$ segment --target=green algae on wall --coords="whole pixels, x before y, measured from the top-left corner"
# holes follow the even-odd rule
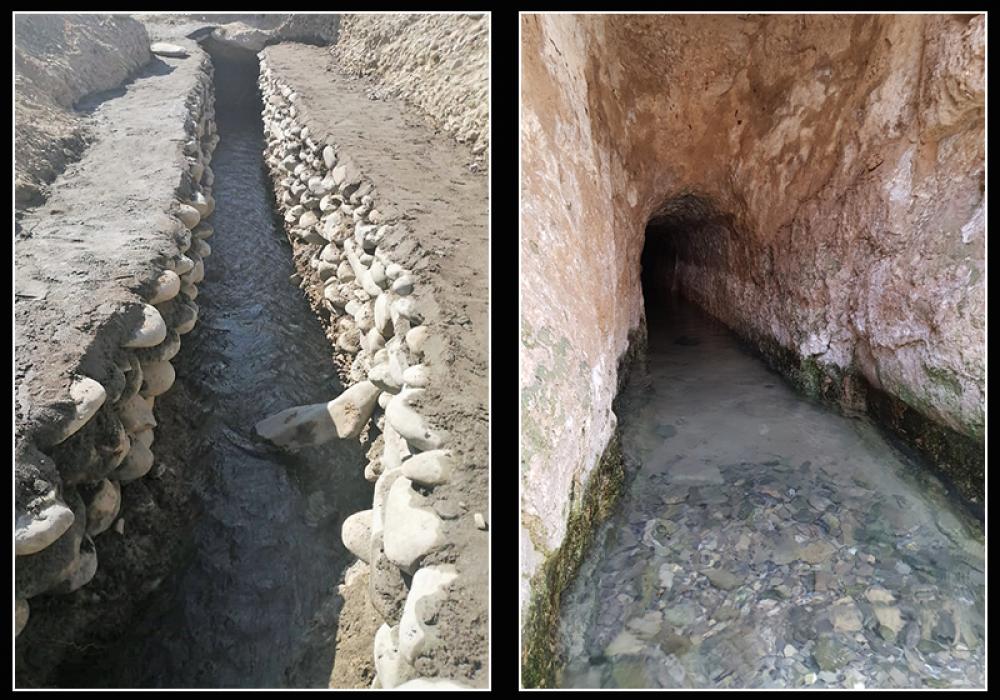
[[[935,471],[942,479],[963,501],[962,505],[980,519],[984,518],[985,498],[985,447],[976,440],[928,419],[901,399],[869,386],[866,395],[868,411],[878,423],[907,445],[913,448],[931,463]]]
[[[978,518],[982,519],[985,500],[985,451],[975,432],[969,437],[926,417],[920,409],[925,406],[920,399],[901,387],[895,387],[899,397],[872,386],[860,371],[850,368],[846,370],[810,357],[804,358],[768,337],[750,334],[734,330],[747,346],[806,395],[844,411],[857,409],[871,417],[877,425],[907,446],[920,454],[958,497],[960,504]]]
[[[616,429],[585,486],[578,501],[574,492],[565,538],[559,548],[548,555],[540,571],[533,580],[532,598],[522,631],[522,685],[529,688],[552,687],[562,663],[559,645],[560,614],[562,595],[572,582],[591,546],[600,524],[608,518],[622,492],[626,477],[620,439],[620,431]],[[634,362],[643,356],[647,347],[647,331],[644,319],[629,333],[626,349],[617,362],[617,391],[612,410],[618,415],[618,401]],[[537,523],[528,523],[529,531]]]
[[[584,489],[580,502],[571,509],[565,537],[559,548],[549,555],[535,579],[531,602],[522,632],[522,685],[529,688],[552,687],[557,670],[561,666],[558,635],[562,594],[572,581],[592,543],[598,527],[609,515],[621,492],[625,476],[619,434],[616,430]]]

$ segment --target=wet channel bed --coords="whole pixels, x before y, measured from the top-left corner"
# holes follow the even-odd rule
[[[667,317],[650,324],[648,357],[634,371],[622,398],[622,447],[634,477],[615,514],[603,525],[592,550],[564,600],[561,626],[567,662],[559,682],[562,687],[738,688],[862,688],[983,687],[985,680],[984,627],[984,549],[981,525],[951,504],[941,483],[895,447],[867,419],[843,417],[799,395],[761,362],[747,353],[727,329],[689,304],[677,303]]]

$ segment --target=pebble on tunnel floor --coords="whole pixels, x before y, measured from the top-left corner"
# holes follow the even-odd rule
[[[981,527],[947,502],[942,485],[888,443],[869,422],[842,417],[798,395],[758,360],[746,354],[726,329],[687,304],[675,310],[666,329],[650,326],[649,353],[624,390],[621,417],[623,451],[635,474],[617,510],[602,528],[563,604],[561,630],[566,662],[559,685],[564,687],[675,688],[903,688],[982,687],[985,681],[984,628],[984,542]]]

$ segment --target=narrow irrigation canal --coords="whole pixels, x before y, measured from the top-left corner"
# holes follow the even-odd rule
[[[633,371],[620,416],[623,450],[635,475],[618,509],[601,530],[590,555],[564,601],[561,629],[568,662],[560,683],[566,687],[851,687],[981,687],[984,682],[984,551],[982,527],[951,507],[935,478],[891,444],[866,420],[843,417],[802,397],[741,346],[730,332],[695,308],[678,301],[664,319],[650,318],[647,362]]]
[[[211,164],[215,175],[212,249],[199,295],[200,324],[185,338],[176,373],[206,419],[191,437],[197,458],[184,475],[192,480],[200,512],[193,524],[193,554],[175,576],[163,582],[153,603],[108,656],[110,676],[89,679],[89,684],[134,687],[277,687],[304,683],[301,671],[289,682],[285,672],[305,655],[312,655],[316,673],[305,684],[326,687],[334,649],[303,650],[310,621],[335,594],[339,575],[353,559],[340,542],[342,519],[371,503],[370,486],[363,478],[364,452],[357,442],[342,442],[290,456],[274,451],[252,437],[255,421],[289,406],[329,400],[342,390],[322,328],[290,276],[294,273],[290,249],[274,217],[272,192],[262,163],[263,140],[256,57],[220,55],[213,51],[219,143]]]

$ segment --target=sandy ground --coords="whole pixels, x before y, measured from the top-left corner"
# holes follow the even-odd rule
[[[269,66],[300,96],[297,102],[301,120],[317,139],[335,143],[340,154],[348,154],[375,186],[378,205],[399,207],[408,230],[387,241],[389,257],[411,270],[418,282],[414,297],[438,336],[429,344],[432,379],[422,409],[432,424],[448,433],[447,443],[461,465],[451,482],[430,492],[429,503],[444,519],[444,546],[428,555],[424,564],[452,563],[460,573],[437,621],[442,653],[417,661],[420,675],[459,678],[477,686],[487,683],[489,532],[477,529],[473,517],[478,512],[488,519],[488,202],[487,177],[467,167],[474,160],[470,150],[429,129],[424,118],[400,100],[370,100],[372,84],[345,76],[325,49],[297,44],[284,44],[267,48]]]

